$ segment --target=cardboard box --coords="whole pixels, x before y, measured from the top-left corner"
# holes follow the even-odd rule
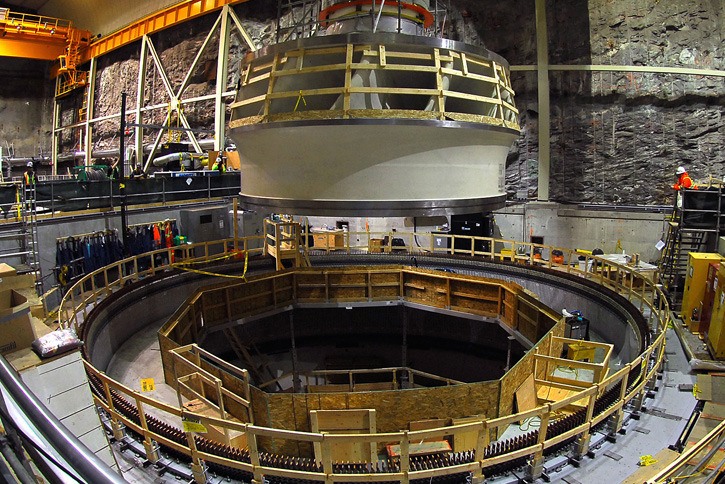
[[[8,276],[4,277],[0,277],[0,290],[17,289],[17,290],[28,289],[35,291],[35,276],[32,274],[24,274],[22,275]]]
[[[2,278],[11,276],[15,276],[18,274],[17,273],[16,269],[9,265],[5,263],[0,263],[0,278]]]
[[[19,350],[30,346],[36,337],[30,319],[30,305],[25,297],[17,291],[11,289],[9,290],[0,291],[0,353],[4,354]]]

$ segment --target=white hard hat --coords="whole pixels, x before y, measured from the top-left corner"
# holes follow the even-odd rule
[[[30,161],[28,161],[26,165],[28,167],[33,167],[33,163]]]
[[[679,175],[680,175],[686,172],[686,169],[682,166],[678,166],[676,170],[676,174]]]

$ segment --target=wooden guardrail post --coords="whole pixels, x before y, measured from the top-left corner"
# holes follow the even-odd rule
[[[574,453],[573,458],[578,462],[581,458],[581,457],[589,453],[589,446],[591,438],[591,425],[575,440]],[[599,394],[599,384],[594,384],[595,391],[590,394],[587,409],[586,418],[585,422],[591,422],[593,416],[596,399]]]
[[[331,443],[330,439],[325,436],[323,431],[323,439],[321,443],[322,462],[323,470],[325,477],[325,483],[334,483],[331,476],[333,472],[333,465]]]
[[[403,475],[399,482],[403,484],[409,484],[410,460],[410,446],[409,448],[410,441],[407,429],[406,431],[403,431],[403,435],[400,444],[400,453],[399,457],[400,461],[400,470]]]
[[[146,455],[146,458],[149,463],[154,464],[159,461],[159,445],[154,441],[153,441],[149,435],[149,430],[143,404],[137,397],[136,400],[136,405],[138,409],[140,422],[144,431],[143,440],[143,444]]]
[[[125,430],[125,426],[119,419],[115,409],[110,388],[107,381],[104,378],[102,381],[107,403],[110,410],[111,425],[112,429],[113,437],[116,441],[121,441],[126,435]]]
[[[475,450],[475,459],[478,465],[472,473],[472,477],[471,484],[481,484],[484,482],[483,467],[482,461],[485,459],[485,451],[489,444],[490,438],[490,430],[486,421],[483,421],[478,429],[477,442]]]
[[[621,404],[618,410],[610,417],[608,425],[608,431],[607,439],[611,441],[616,441],[616,435],[620,432],[623,427],[624,417],[624,408],[625,404],[624,400],[627,394],[627,389],[629,378],[632,368],[632,364],[629,363],[625,366],[629,369],[624,375],[620,383],[621,386],[618,398]]]
[[[527,477],[533,481],[539,478],[543,473],[543,464],[544,460],[543,455],[543,445],[546,440],[548,425],[551,414],[551,404],[544,405],[545,411],[541,414],[539,431],[537,444],[540,444],[539,450],[534,453],[531,460],[528,463],[526,470]]]
[[[206,484],[207,480],[206,469],[205,463],[198,455],[198,450],[196,446],[195,436],[193,432],[188,431],[186,432],[187,443],[191,453],[192,464],[191,465],[192,474],[194,481],[198,484]]]
[[[264,481],[263,476],[260,470],[260,457],[257,442],[257,435],[253,433],[246,425],[245,429],[245,433],[247,436],[247,442],[250,458],[250,462],[253,467],[253,475],[252,484],[262,484]]]

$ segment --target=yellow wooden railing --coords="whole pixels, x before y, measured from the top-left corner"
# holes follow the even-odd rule
[[[470,53],[421,45],[411,45],[330,44],[299,49],[296,45],[284,52],[243,63],[240,93],[260,93],[233,102],[231,128],[253,124],[306,119],[388,118],[448,120],[486,124],[519,130],[519,112],[514,105],[514,94],[508,73],[508,68],[494,60]],[[408,108],[394,109],[356,109],[351,98],[362,95],[407,96],[423,98]],[[366,72],[379,72],[378,85],[374,87],[355,85],[352,78],[356,71]],[[319,97],[334,99],[339,97],[343,100],[339,108],[331,107],[332,102],[323,106],[315,101]],[[422,88],[419,82],[409,82],[428,76],[434,79],[428,88]],[[448,99],[456,100],[457,108],[445,107]],[[395,81],[384,86],[383,80],[396,74]],[[449,87],[449,79],[460,81],[457,88]]]
[[[641,355],[601,381],[560,401],[545,404],[525,412],[424,431],[405,431],[371,434],[335,434],[293,431],[270,428],[201,415],[148,397],[114,380],[86,363],[87,371],[102,387],[105,398],[96,397],[96,403],[109,414],[115,429],[124,425],[143,437],[145,443],[155,442],[189,456],[195,469],[202,469],[204,461],[219,464],[251,473],[256,482],[262,482],[264,475],[329,482],[359,482],[374,481],[406,482],[442,475],[470,472],[475,480],[481,481],[484,468],[524,457],[531,457],[534,463],[541,462],[545,450],[575,436],[579,437],[579,451],[585,451],[592,428],[612,417],[612,432],[621,428],[625,406],[631,402],[638,409],[647,390],[653,388],[664,357],[666,329],[671,317],[664,296],[651,278],[638,272],[635,268],[587,255],[581,265],[576,251],[559,248],[564,254],[564,264],[532,258],[535,249],[541,249],[545,258],[554,247],[499,239],[479,238],[490,243],[490,249],[484,252],[449,249],[448,253],[464,253],[494,260],[506,260],[525,264],[540,265],[586,278],[618,292],[642,310],[647,309],[650,326],[655,332],[654,339]],[[64,325],[78,326],[88,314],[88,309],[126,283],[178,267],[172,260],[215,259],[209,256],[218,247],[238,246],[248,253],[261,253],[261,249],[247,250],[250,244],[260,242],[258,237],[199,244],[182,248],[163,249],[141,256],[128,258],[84,276],[64,296],[59,311]],[[149,430],[146,414],[150,411],[167,415],[169,423],[180,422],[184,418],[246,435],[250,462],[245,462],[205,452],[197,448],[193,432],[187,432],[187,446]],[[330,447],[347,442],[373,442],[379,445],[393,442],[400,445],[400,468],[387,473],[363,474],[334,474]],[[446,436],[473,433],[477,434],[474,461],[448,467],[423,470],[411,470],[409,445],[427,439],[442,439]],[[292,470],[261,465],[258,439],[278,439],[321,444],[322,452],[321,460],[323,472]],[[487,458],[484,452],[493,435],[499,435],[509,424],[537,416],[541,421],[537,443],[507,454]],[[555,420],[558,411],[576,401],[586,402],[586,419],[582,424],[554,437],[547,437],[547,429]],[[131,402],[135,402],[140,414],[140,424],[126,417],[122,411],[114,407],[112,392]],[[597,396],[621,382],[618,398],[612,405],[595,415],[594,406]],[[395,232],[395,237],[404,237],[409,241],[430,239],[430,245],[407,244],[412,253],[426,253],[433,246],[432,235]],[[150,267],[139,272],[139,258],[166,254],[166,261],[158,264],[154,256]],[[367,247],[345,247],[346,251],[366,251]],[[201,483],[204,473],[195,473],[195,478]],[[515,366],[527,364],[526,356]]]

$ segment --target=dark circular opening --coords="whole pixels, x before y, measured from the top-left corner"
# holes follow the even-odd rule
[[[493,319],[471,316],[463,317],[442,309],[413,307],[401,303],[375,306],[317,307],[297,307],[243,322],[230,330],[234,332],[232,339],[222,332],[209,335],[202,346],[232,363],[249,370],[254,384],[269,392],[291,391],[312,392],[321,385],[350,385],[349,370],[391,370],[376,372],[356,372],[352,378],[355,384],[370,383],[398,383],[389,389],[406,388],[410,374],[405,369],[413,370],[414,385],[428,387],[499,379],[525,352],[525,348]]]

